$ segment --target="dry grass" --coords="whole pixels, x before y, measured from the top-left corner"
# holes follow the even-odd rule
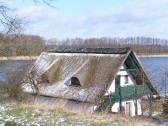
[[[102,125],[101,126],[108,124],[113,124],[113,123],[117,125],[118,126],[118,124],[122,125],[135,126],[155,126],[158,124],[153,123],[150,121],[146,119],[145,121],[143,117],[126,117],[122,115],[118,114],[104,113],[88,113],[84,111],[76,111],[60,107],[52,105],[50,106],[45,105],[41,105],[37,103],[33,104],[23,104],[22,102],[21,106],[26,108],[37,109],[37,108],[42,110],[45,111],[49,112],[50,111],[58,113],[64,113],[68,114],[71,118],[73,120],[83,120],[84,122],[88,122],[92,124],[93,125],[98,126]]]
[[[152,103],[152,107],[153,111],[160,112],[164,111],[163,110],[162,104],[164,103],[164,100],[153,100]],[[149,101],[148,100],[144,100],[143,98],[142,103],[142,111],[145,111],[149,109]]]

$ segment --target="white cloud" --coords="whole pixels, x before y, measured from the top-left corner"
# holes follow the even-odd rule
[[[56,38],[61,39],[69,37],[69,38],[78,37],[99,37],[108,36],[113,37],[120,36],[118,37],[137,36],[144,36],[155,37],[168,38],[168,7],[167,9],[168,4],[168,0],[130,0],[126,6],[122,6],[106,10],[92,10],[89,14],[85,15],[75,16],[71,18],[61,15],[61,11],[49,9],[47,9],[41,6],[33,6],[26,8],[18,10],[17,13],[20,16],[27,16],[30,23],[28,27],[26,32],[33,34],[38,34],[44,37],[49,38]]]

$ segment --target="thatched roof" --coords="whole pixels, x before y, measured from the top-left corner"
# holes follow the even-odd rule
[[[128,56],[132,51],[128,50],[124,52],[126,53],[110,54],[102,54],[88,53],[82,52],[78,53],[74,51],[70,53],[64,52],[43,52],[37,60],[36,60],[34,68],[31,69],[36,72],[36,76],[37,80],[41,77],[46,77],[48,81],[44,83],[44,81],[40,83],[40,94],[42,95],[55,97],[67,99],[71,99],[90,103],[99,103],[101,99],[104,95],[106,91],[111,84],[120,68],[124,63],[126,60]],[[81,86],[67,86],[70,82],[72,77],[76,77],[79,81]],[[33,92],[30,84],[26,84],[23,86],[25,91],[31,93]]]

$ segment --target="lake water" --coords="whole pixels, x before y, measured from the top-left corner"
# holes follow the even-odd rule
[[[168,57],[144,57],[146,58],[142,57],[144,58],[140,58],[140,60],[145,69],[148,74],[148,75],[151,79],[151,81],[152,81],[154,85],[160,93],[161,95],[165,95],[166,93],[168,96]]]
[[[167,74],[167,78],[165,73],[168,73],[168,57],[141,57],[140,60],[145,69],[155,86],[162,95],[164,95],[166,90],[167,95],[168,93],[168,76]],[[16,61],[0,61],[0,81],[5,81],[5,71],[11,70],[12,69],[16,70],[23,66],[30,65],[34,63],[34,60],[20,60]]]
[[[21,68],[31,65],[34,63],[34,60],[14,60],[16,61],[12,60],[10,61],[0,61],[0,82],[5,81],[5,77],[6,79],[5,75],[8,74],[7,71],[20,69]]]

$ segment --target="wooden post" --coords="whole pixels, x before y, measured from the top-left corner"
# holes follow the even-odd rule
[[[152,95],[150,93],[149,98],[149,117],[153,116],[152,115]]]
[[[120,102],[119,100],[120,113],[121,113],[122,109],[122,105],[121,94],[121,85],[119,88],[119,98]]]
[[[135,116],[138,115],[138,114],[137,107],[138,109],[137,104],[137,88],[135,84]]]

